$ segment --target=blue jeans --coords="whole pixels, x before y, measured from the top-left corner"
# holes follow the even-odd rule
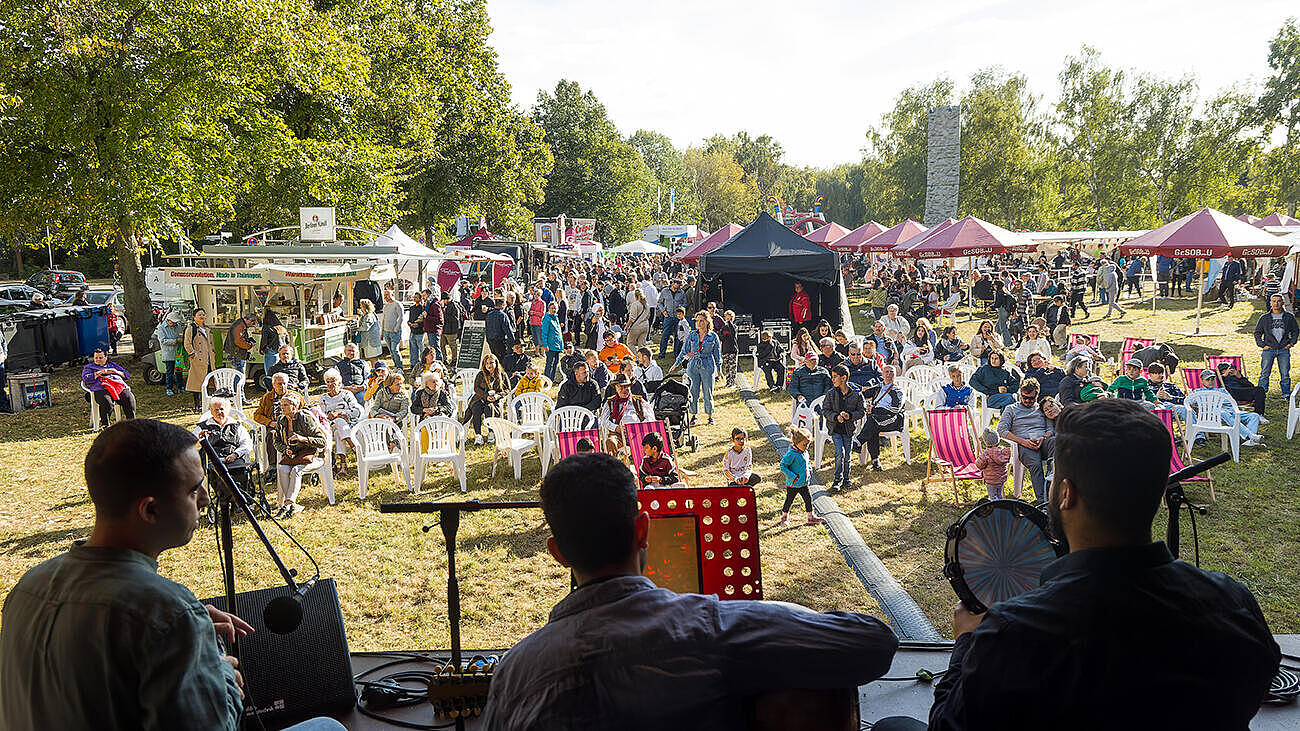
[[[1038,450],[1032,450],[1022,447],[1018,449],[1019,460],[1029,474],[1030,481],[1039,502],[1044,504],[1046,500],[1044,465],[1045,460],[1052,458],[1054,454],[1054,436],[1043,437],[1043,441]]]
[[[307,720],[286,728],[284,731],[346,731],[345,727],[333,718],[325,717],[319,717]]]
[[[264,353],[264,371],[263,386],[264,390],[271,390],[271,381],[269,373],[271,368],[279,358],[276,352]]]
[[[690,382],[690,413],[694,415],[699,413],[701,400],[706,414],[713,415],[713,395],[714,375],[712,370],[701,372],[695,369],[690,369],[686,372]]]
[[[1266,348],[1261,351],[1261,373],[1258,385],[1267,393],[1274,361],[1276,361],[1278,368],[1281,392],[1285,396],[1290,396],[1291,382],[1289,370],[1289,349],[1281,348]]]
[[[667,347],[670,340],[675,341],[675,348],[674,357],[680,355],[683,345],[681,341],[676,335],[677,329],[677,318],[665,318],[661,333],[661,338],[659,354],[662,358],[667,352]]]
[[[1001,409],[1009,405],[1015,401],[1015,396],[1010,393],[995,393],[987,396],[986,401],[987,405],[991,408],[997,409]]]
[[[401,333],[396,331],[392,332],[385,331],[381,333],[383,342],[387,347],[394,365],[397,370],[404,370],[404,367],[400,351],[401,347]],[[413,365],[418,364],[416,360]]]
[[[532,342],[535,346],[540,346],[542,341],[541,328],[541,324],[537,325],[529,325],[529,331]]]
[[[835,470],[833,484],[848,483],[850,475],[851,460],[853,452],[854,435],[852,432],[843,434],[834,432],[830,434],[834,450],[834,464]]]
[[[409,331],[409,354],[413,369],[417,369],[423,365],[424,335],[421,329],[420,331]]]
[[[163,361],[165,368],[165,377],[164,375],[165,388],[169,391],[175,392],[178,388],[178,380],[176,376],[176,363],[174,359],[169,361]]]
[[[1109,300],[1109,292],[1106,288],[1101,288],[1097,290],[1098,298],[1098,304],[1107,304]]]
[[[544,375],[553,382],[555,381],[556,371],[558,366],[558,362],[561,351],[553,350],[546,350],[546,358],[544,371]]]
[[[247,361],[234,358],[227,358],[227,367],[238,371],[241,375],[235,382],[235,387],[237,391],[240,383],[244,380],[244,375],[246,372]]]

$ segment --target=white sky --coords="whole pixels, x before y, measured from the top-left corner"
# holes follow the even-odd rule
[[[1295,0],[1094,0],[1086,4],[1034,0],[945,0],[938,2],[719,0],[489,0],[494,44],[518,105],[531,108],[539,89],[552,89],[559,78],[570,78],[595,93],[625,136],[641,127],[664,132],[681,148],[717,133],[769,133],[781,142],[790,164],[824,166],[859,160],[866,127],[876,123],[902,89],[947,75],[961,86],[974,71],[994,64],[1028,75],[1032,89],[1047,101],[1054,99],[1062,61],[1086,43],[1099,49],[1106,64],[1174,77],[1194,72],[1204,97],[1233,84],[1258,84],[1267,73],[1267,44],[1288,16],[1300,14]]]

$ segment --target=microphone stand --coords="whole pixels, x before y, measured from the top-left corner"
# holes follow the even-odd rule
[[[208,471],[218,478],[215,482],[219,487],[219,516],[220,548],[224,559],[223,576],[227,610],[237,616],[233,561],[233,536],[231,502],[237,506],[253,529],[272,559],[291,592],[297,591],[298,586],[294,578],[294,572],[287,568],[254,515],[246,497],[236,484],[228,469],[205,435],[199,442],[201,451],[208,462]],[[238,658],[238,643],[237,638],[231,652]]]
[[[461,512],[475,512],[483,510],[540,508],[540,501],[484,502],[473,500],[462,502],[383,503],[379,507],[380,513],[438,513],[448,556],[447,596],[449,625],[451,642],[451,660],[456,676],[462,673],[462,653],[460,633],[460,599],[455,559],[456,541]],[[455,719],[456,729],[464,730],[464,715],[458,715]],[[433,526],[424,526],[423,531],[428,532]]]
[[[1170,476],[1165,492],[1164,500],[1169,512],[1166,534],[1166,542],[1175,560],[1179,557],[1179,542],[1180,538],[1179,519],[1181,510],[1185,505],[1191,518],[1195,547],[1195,565],[1199,566],[1199,539],[1196,532],[1195,517],[1197,513],[1203,516],[1207,514],[1207,508],[1190,502],[1182,489],[1181,481],[1196,475],[1231,459],[1231,455],[1224,451],[1210,458],[1186,467]]]

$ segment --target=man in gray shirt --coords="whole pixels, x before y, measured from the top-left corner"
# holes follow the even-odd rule
[[[1056,401],[1048,399],[1042,407],[1037,403],[1040,390],[1038,382],[1031,377],[1022,382],[1017,401],[1005,407],[1001,413],[997,429],[999,435],[1018,445],[1018,459],[1029,472],[1031,483],[1040,502],[1045,502],[1046,496],[1044,473],[1044,463],[1052,458],[1055,439],[1055,428],[1054,421],[1057,411]]]
[[[95,523],[89,539],[26,572],[6,598],[0,628],[0,728],[115,731],[165,729],[237,729],[243,714],[242,681],[235,658],[226,656],[218,638],[230,641],[253,630],[236,616],[202,605],[186,587],[157,575],[159,553],[188,543],[209,500],[194,436],[179,426],[143,419],[120,422],[100,432],[85,459],[86,486],[95,508]],[[330,731],[344,728],[332,719],[314,719],[294,727],[295,731]]]
[[[572,569],[578,587],[552,609],[548,624],[517,644],[504,658],[491,685],[483,726],[492,729],[599,729],[746,728],[745,699],[771,690],[852,688],[878,678],[888,670],[898,643],[890,628],[871,616],[847,612],[817,613],[794,604],[745,600],[721,601],[715,596],[680,594],[657,587],[643,576],[650,517],[639,510],[634,478],[622,464],[604,453],[569,456],[548,473],[540,491],[542,507],[553,534],[547,548],[559,563]]]

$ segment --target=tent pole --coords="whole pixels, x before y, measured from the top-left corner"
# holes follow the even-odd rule
[[[1198,261],[1198,270],[1199,274],[1198,279],[1197,309],[1196,314],[1195,334],[1200,335],[1200,327],[1202,300],[1204,291],[1204,285],[1205,271],[1201,269]]]
[[[974,273],[973,262],[974,256],[968,256],[967,299],[968,314],[970,315],[970,321],[974,321],[975,315],[973,304],[973,279]],[[954,318],[955,321],[955,313]]]

